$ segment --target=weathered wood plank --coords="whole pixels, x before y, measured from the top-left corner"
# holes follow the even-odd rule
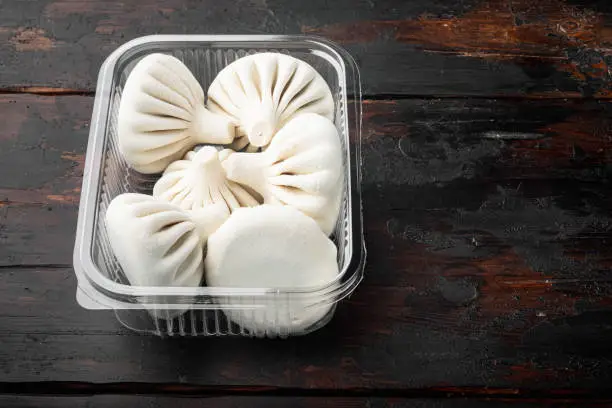
[[[413,18],[407,18],[376,20],[363,19],[349,22],[341,22],[310,28],[306,30],[344,43],[360,45],[382,42],[391,48],[397,44],[408,45],[429,55],[441,57],[458,56],[481,61],[488,69],[500,72],[500,77],[472,75],[459,65],[455,66],[453,58],[446,59],[450,65],[429,65],[444,83],[444,77],[456,79],[449,86],[467,90],[469,94],[478,94],[469,90],[468,80],[487,81],[496,94],[528,94],[534,96],[549,96],[561,93],[609,97],[608,79],[609,49],[611,38],[607,22],[609,10],[583,1],[566,2],[561,0],[548,0],[535,3],[528,1],[490,0],[476,3],[463,13],[425,13]],[[404,61],[385,49],[392,62]],[[438,91],[444,94],[450,93],[448,89]]]
[[[180,382],[206,385],[239,385],[337,389],[363,387],[376,389],[426,387],[438,385],[536,388],[605,387],[611,371],[609,343],[612,339],[610,327],[610,285],[595,296],[587,290],[574,290],[571,298],[560,289],[540,287],[532,282],[520,282],[504,287],[503,276],[497,286],[480,288],[481,294],[474,300],[464,295],[475,275],[464,280],[451,276],[437,276],[441,284],[421,284],[418,279],[392,287],[372,285],[368,279],[350,299],[341,304],[334,319],[327,327],[306,337],[279,341],[259,341],[232,338],[194,339],[163,339],[135,334],[121,328],[111,312],[81,310],[74,300],[76,282],[70,269],[5,270],[0,273],[1,306],[0,311],[0,364],[2,381],[86,381],[97,382],[120,381]]]
[[[341,304],[334,320],[325,329],[306,338],[265,342],[234,339],[168,340],[137,336],[121,328],[111,312],[82,311],[74,300],[76,281],[70,267],[76,214],[91,98],[76,96],[3,95],[0,104],[11,111],[0,134],[0,150],[7,161],[0,161],[0,185],[0,364],[3,381],[48,380],[186,382],[201,384],[266,385],[306,388],[405,388],[437,385],[607,388],[612,370],[610,353],[612,304],[612,280],[609,273],[611,230],[609,188],[610,103],[594,101],[436,100],[368,101],[364,107],[364,208],[369,257],[365,282],[349,300]],[[40,148],[42,134],[47,140]]]
[[[289,406],[300,408],[356,408],[360,407],[383,408],[423,408],[444,407],[440,401],[410,400],[398,401],[370,398],[336,398],[332,399],[316,398],[266,397],[223,397],[202,399],[198,398],[175,398],[152,396],[108,396],[52,398],[48,397],[0,396],[0,404],[5,408],[63,408],[68,406],[78,408],[109,408],[119,407],[142,408],[159,408],[163,407],[184,408],[240,408],[244,407],[257,408],[279,408]],[[475,408],[486,407],[486,404],[476,403]],[[518,404],[513,404],[514,408]]]
[[[0,7],[0,88],[47,87],[94,91],[98,68],[106,56],[125,41],[142,35],[158,33],[206,33],[215,34],[238,33],[305,33],[325,36],[346,46],[361,66],[365,92],[370,95],[381,93],[412,95],[528,95],[539,97],[610,96],[610,46],[612,42],[610,8],[586,1],[545,0],[536,3],[526,0],[508,2],[503,0],[428,2],[414,0],[394,2],[340,0],[333,2],[322,0],[299,2],[293,0],[237,1],[230,6],[214,1],[121,1],[91,0],[80,2],[53,0],[33,2],[6,0]]]
[[[5,268],[0,269],[0,285],[2,292],[6,294],[0,301],[0,333],[7,335],[21,333],[26,335],[47,334],[92,334],[96,333],[121,335],[129,332],[121,326],[112,312],[94,312],[83,309],[77,303],[75,298],[77,282],[72,268]]]
[[[85,149],[87,142],[93,98],[74,96],[55,97],[26,95],[1,95],[0,100],[0,110],[3,114],[3,126],[0,132],[0,265],[27,264],[70,264],[71,249],[76,223],[75,213],[80,193]]]
[[[374,233],[405,239],[405,220],[444,224],[449,222],[459,234],[487,221],[489,233],[502,238],[509,234],[520,240],[520,231],[534,222],[541,230],[526,246],[566,238],[566,251],[581,250],[573,245],[590,237],[601,242],[605,235],[610,201],[607,197],[610,169],[611,104],[606,102],[482,100],[441,100],[366,101],[364,105],[364,196],[368,228]],[[0,135],[0,206],[1,228],[0,265],[25,264],[71,264],[71,245],[57,245],[56,237],[67,244],[73,240],[91,103],[91,98],[78,96],[56,97],[6,95],[0,98],[0,104],[9,114]],[[546,232],[548,222],[560,224]],[[380,213],[369,212],[370,208],[384,211]],[[499,246],[489,239],[489,245]]]
[[[5,408],[63,408],[67,406],[78,408],[112,408],[120,406],[127,406],[131,408],[160,408],[164,407],[183,408],[242,408],[246,407],[255,408],[280,408],[290,406],[298,408],[491,408],[533,408],[542,406],[541,403],[553,408],[570,407],[577,403],[582,407],[589,408],[610,406],[607,402],[539,400],[541,401],[505,400],[453,399],[449,400],[439,399],[362,398],[272,397],[223,397],[200,399],[202,398],[177,398],[153,396],[104,396],[89,397],[52,397],[0,396],[0,404]]]

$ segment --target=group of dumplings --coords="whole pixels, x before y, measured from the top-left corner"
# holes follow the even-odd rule
[[[336,225],[343,193],[343,162],[339,134],[333,122],[334,101],[328,85],[318,72],[304,61],[279,53],[260,53],[241,58],[225,67],[216,77],[209,88],[207,102],[202,87],[188,68],[175,57],[157,53],[142,58],[132,70],[123,89],[118,118],[118,145],[123,158],[136,171],[147,174],[163,173],[154,186],[152,195],[125,193],[114,198],[107,209],[105,219],[111,247],[130,284],[137,286],[199,286],[203,284],[220,287],[304,289],[328,284],[338,276],[337,249],[329,237]],[[270,327],[299,331],[315,323],[329,310],[329,306],[312,310],[296,300],[285,310],[274,313],[233,308],[226,312],[230,318],[249,330],[264,330]]]

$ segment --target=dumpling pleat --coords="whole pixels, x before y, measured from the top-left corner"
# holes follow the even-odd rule
[[[217,90],[217,91],[213,93],[209,94],[208,105],[213,112],[217,112],[226,114],[234,118],[238,118],[240,114],[240,108],[236,105],[220,82],[215,85]]]
[[[203,270],[203,252],[202,248],[197,247],[189,253],[189,257],[185,258],[183,262],[179,264],[177,268],[177,272],[175,273],[174,280],[177,286],[187,286],[188,283],[194,283],[194,276],[192,271],[197,270]]]
[[[189,69],[183,64],[174,64],[168,59],[160,63],[170,72],[174,72],[178,78],[181,85],[181,89],[184,96],[191,96],[187,99],[191,100],[195,103],[200,103],[204,102],[204,94],[203,90]],[[185,87],[188,91],[184,92]]]
[[[283,112],[281,119],[282,123],[284,123],[297,113],[295,112],[304,113],[316,113],[327,117],[325,113],[329,111],[329,107],[324,104],[324,97],[319,95],[318,96],[315,90],[313,93],[305,93],[293,100],[291,102]],[[327,118],[331,120],[331,117]]]
[[[311,149],[292,155],[291,155],[271,166],[272,174],[278,175],[289,174],[297,175],[313,173],[324,169],[325,167],[321,160],[321,153],[316,149]]]
[[[126,120],[125,123],[129,123],[136,132],[145,133],[152,133],[176,130],[182,131],[188,128],[189,123],[182,119],[164,115],[156,115],[138,112],[131,118]]]
[[[273,94],[273,99],[277,106],[277,112],[282,112],[286,106],[288,102],[282,102],[285,98],[285,96],[292,82],[293,78],[297,71],[297,62],[293,61],[288,62],[281,59],[278,63],[278,71],[276,85]]]
[[[177,282],[182,274],[186,273],[193,274],[194,270],[181,271],[180,267],[194,252],[202,250],[200,237],[194,232],[186,234],[176,243],[174,251],[170,251],[162,258],[162,262],[175,272],[171,275],[171,281],[179,285],[183,285],[184,284]]]
[[[157,203],[149,200],[145,201],[139,200],[127,204],[131,204],[128,208],[132,213],[135,217],[140,218],[151,216],[167,210],[169,208],[166,206],[160,205]]]
[[[250,102],[254,101],[261,102],[260,81],[260,76],[255,64],[251,63],[240,67],[235,71],[235,75],[242,91],[240,97],[244,96],[246,100]]]
[[[191,123],[192,117],[192,112],[190,112],[181,107],[172,104],[162,100],[153,95],[142,93],[138,99],[134,101],[134,109],[139,112],[155,115],[176,117],[184,120]]]
[[[229,181],[228,183],[230,191],[231,191],[238,201],[239,205],[242,207],[250,207],[254,206],[259,205],[259,202],[249,193],[241,186],[237,183]]]
[[[273,185],[271,189],[275,198],[286,204],[294,207],[310,215],[315,214],[315,215],[323,209],[327,202],[326,197],[311,194],[292,186],[282,185]]]
[[[168,130],[162,131],[149,132],[142,134],[127,140],[122,141],[122,146],[127,149],[143,151],[144,152],[153,152],[160,149],[168,149],[172,151],[181,149],[184,145],[183,141],[189,137],[183,130]]]
[[[230,81],[219,81],[219,86],[222,91],[222,95],[225,95],[229,100],[231,104],[229,108],[231,108],[231,105],[238,107],[242,106],[248,103],[248,100],[246,96],[245,91],[240,80],[240,78],[237,73],[234,73],[234,80]],[[216,95],[214,100],[217,100]]]
[[[190,190],[185,188],[184,184],[183,183],[179,183],[177,187],[177,192],[175,193],[171,202],[176,205],[180,206],[181,208],[190,209],[191,206],[184,205],[185,201],[185,198],[190,194]]]
[[[151,71],[151,76],[181,97],[186,101],[186,105],[193,109],[197,103],[203,101],[195,95],[193,89],[197,89],[197,86],[191,81],[187,81],[182,73],[178,74],[166,65],[160,64],[156,69]],[[189,76],[192,76],[188,69]]]
[[[164,257],[165,257],[170,255],[182,246],[183,242],[194,229],[193,223],[184,221],[166,225],[153,235],[160,244],[160,250]]]
[[[233,193],[224,182],[219,188],[218,191],[219,191],[229,210],[232,211],[240,207],[242,207],[241,206],[238,200],[234,195]]]
[[[273,92],[276,86],[278,69],[278,59],[265,54],[261,57],[253,61],[253,65],[257,71],[259,78],[259,89],[261,100],[270,100],[272,103]]]
[[[170,224],[180,223],[185,221],[186,219],[185,215],[182,212],[174,210],[166,209],[166,211],[161,211],[147,216],[148,220],[148,224],[151,232],[153,233],[162,229],[166,227]]]
[[[269,182],[274,185],[292,187],[301,190],[306,193],[311,194],[320,194],[325,193],[321,187],[321,180],[325,178],[325,172],[320,172],[320,176],[316,173],[297,175],[299,174],[289,175],[283,175],[271,177],[269,178]]]
[[[290,103],[300,96],[304,91],[312,82],[315,78],[315,74],[310,70],[306,70],[299,66],[298,66],[287,89],[284,93],[282,98],[279,103],[279,109],[282,113],[288,107]]]
[[[179,92],[177,91],[176,86],[170,86],[159,80],[155,77],[151,76],[156,80],[152,81],[147,81],[142,84],[142,90],[143,92],[156,98],[180,108],[187,112],[192,113],[194,109],[193,103]]]

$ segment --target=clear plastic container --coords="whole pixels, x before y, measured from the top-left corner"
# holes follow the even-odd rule
[[[138,38],[123,45],[108,57],[102,66],[99,74],[86,158],[74,254],[74,269],[78,279],[77,300],[83,308],[114,310],[120,322],[125,326],[136,331],[164,336],[195,336],[230,335],[284,337],[309,333],[323,326],[332,318],[337,302],[352,293],[362,279],[366,254],[363,233],[360,183],[361,179],[361,94],[359,74],[356,64],[347,52],[329,41],[315,37],[274,35],[159,35]],[[146,287],[129,285],[111,249],[103,220],[108,205],[115,196],[127,192],[151,193],[153,185],[159,176],[140,174],[129,167],[119,153],[117,146],[117,113],[123,87],[132,68],[145,55],[156,52],[167,53],[180,59],[190,68],[205,90],[221,69],[242,56],[265,51],[286,53],[309,63],[320,73],[330,86],[336,102],[335,123],[339,131],[343,148],[346,186],[341,213],[332,237],[338,248],[338,262],[340,273],[335,281],[326,286],[297,290],[269,288],[171,287]],[[294,325],[280,324],[296,318],[295,310],[312,310],[317,319]],[[257,327],[241,323],[254,320],[267,322]]]

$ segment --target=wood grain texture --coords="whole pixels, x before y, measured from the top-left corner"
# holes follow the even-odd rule
[[[1,95],[0,107],[4,120],[4,125],[0,131],[0,221],[0,265],[71,264],[71,249],[76,223],[75,216],[80,193],[85,151],[88,135],[93,98],[74,96],[59,97],[27,95]]]
[[[612,372],[611,354],[612,280],[609,273],[611,228],[609,188],[611,103],[602,101],[439,99],[367,101],[364,106],[364,198],[366,233],[369,255],[365,282],[350,299],[341,304],[334,320],[319,333],[285,341],[257,341],[241,339],[161,339],[139,336],[122,328],[111,313],[81,310],[74,299],[76,281],[70,265],[91,98],[82,96],[1,95],[0,106],[11,112],[0,132],[0,173],[13,176],[0,178],[0,381],[137,381],[226,386],[276,386],[300,389],[413,389],[436,386],[513,387],[531,389],[606,389]]]
[[[433,286],[422,289],[408,286],[393,288],[364,283],[351,299],[341,304],[333,321],[325,328],[306,337],[279,341],[260,341],[233,338],[193,339],[163,339],[138,335],[121,328],[111,312],[82,310],[73,299],[76,285],[71,269],[34,270],[2,270],[0,284],[4,298],[0,314],[0,342],[1,381],[59,381],[184,383],[208,386],[267,386],[335,390],[363,387],[368,390],[417,388],[449,385],[447,392],[463,392],[456,387],[474,386],[548,389],[606,387],[610,379],[610,354],[608,345],[612,338],[609,322],[611,314],[609,307],[595,304],[574,309],[557,310],[565,295],[561,289],[535,290],[536,294],[541,305],[535,310],[514,298],[506,312],[497,310],[494,316],[488,316],[487,302],[502,304],[513,296],[502,292],[523,293],[524,289],[500,289],[466,305],[449,298],[450,289]],[[577,293],[585,303],[597,301],[598,296]],[[519,391],[505,390],[510,396]],[[457,279],[447,278],[454,285]]]
[[[442,399],[395,399],[373,398],[310,398],[288,397],[225,397],[201,399],[197,398],[175,398],[151,396],[109,396],[52,398],[48,397],[0,396],[0,403],[3,408],[63,408],[67,406],[77,408],[113,408],[117,407],[144,408],[160,408],[165,407],[184,408],[279,408],[291,406],[297,408],[494,408],[533,408],[543,406],[537,402],[461,399],[446,400]],[[578,401],[546,401],[546,407],[559,408],[572,407]],[[579,401],[581,407],[590,408],[611,406],[607,402],[599,402]]]
[[[108,0],[88,0],[81,2],[54,0],[31,2],[5,0],[0,7],[0,87],[6,90],[60,88],[93,92],[100,63],[121,44],[139,36],[158,33],[189,34],[265,33],[310,34],[325,36],[342,44],[354,55],[361,68],[365,94],[438,95],[493,95],[547,97],[572,97],[581,96],[610,97],[610,47],[612,40],[610,9],[600,2],[551,0],[535,2],[527,0],[479,0],[442,2],[374,0],[350,1],[240,0],[229,5],[212,1]]]
[[[0,8],[0,252],[0,407],[68,406],[210,407],[465,407],[611,407],[612,276],[611,121],[612,6],[600,0],[468,0],[439,2],[376,0],[349,1],[239,0],[229,5],[211,1],[4,0]],[[356,57],[364,81],[363,186],[366,237],[369,253],[366,278],[353,297],[342,302],[331,324],[307,337],[278,341],[239,339],[163,339],[138,335],[121,326],[112,312],[83,310],[75,301],[76,280],[71,264],[82,171],[97,72],[104,58],[125,40],[152,33],[305,33],[325,36],[342,44]],[[34,395],[60,394],[61,399]]]
[[[0,404],[5,408],[63,408],[68,406],[78,408],[108,408],[112,407],[151,408],[171,407],[176,408],[260,408],[278,408],[290,406],[297,408],[393,408],[424,408],[445,407],[444,403],[439,401],[410,400],[406,401],[387,401],[383,399],[339,398],[335,399],[313,398],[267,397],[262,398],[254,397],[226,397],[202,399],[130,396],[107,396],[56,398],[42,397],[6,397],[0,396]],[[481,403],[476,408],[488,406]],[[461,405],[452,405],[458,407]]]

